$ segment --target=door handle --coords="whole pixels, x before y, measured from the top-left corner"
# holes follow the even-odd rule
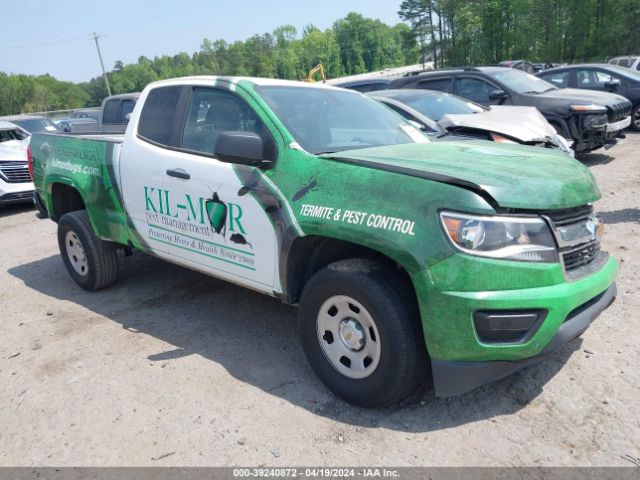
[[[166,172],[167,175],[173,177],[179,178],[187,180],[190,179],[190,174],[183,169],[181,168],[176,168],[174,169],[168,169]]]

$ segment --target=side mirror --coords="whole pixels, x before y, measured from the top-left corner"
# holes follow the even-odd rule
[[[262,138],[257,133],[246,131],[226,131],[219,134],[214,150],[214,155],[218,160],[228,163],[233,163],[264,168],[268,168],[272,165],[273,161],[264,159]]]
[[[508,93],[503,90],[492,90],[489,95],[489,99],[493,101],[496,100],[503,100],[509,97]]]
[[[621,83],[619,79],[612,79],[609,81],[605,82],[605,87],[610,90],[614,91],[619,89],[618,88],[620,87]]]
[[[125,114],[124,118],[125,122],[127,122],[128,123],[131,117],[131,113],[126,113],[128,114]]]

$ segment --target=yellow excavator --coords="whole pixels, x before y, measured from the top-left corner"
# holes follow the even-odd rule
[[[325,73],[325,69],[321,63],[310,69],[305,80],[304,81],[309,83],[313,83],[315,82],[314,75],[319,72],[320,72],[322,79],[323,83],[326,82],[327,78]]]

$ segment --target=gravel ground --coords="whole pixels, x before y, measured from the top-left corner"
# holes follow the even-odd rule
[[[430,392],[403,405],[370,411],[353,407],[332,396],[314,376],[305,359],[298,338],[294,308],[280,304],[277,300],[138,254],[126,259],[117,284],[99,293],[86,293],[72,282],[58,254],[55,223],[36,219],[32,209],[17,207],[0,210],[0,385],[0,466],[54,465],[115,466],[331,465],[500,466],[632,466],[625,456],[640,457],[640,371],[639,367],[640,241],[640,134],[629,134],[625,142],[606,152],[582,157],[599,181],[603,196],[596,206],[606,224],[604,247],[620,260],[619,298],[585,333],[554,356],[503,381],[453,399],[435,399]]]

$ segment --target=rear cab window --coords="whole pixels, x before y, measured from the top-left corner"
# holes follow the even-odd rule
[[[155,88],[150,91],[147,97],[140,115],[138,126],[138,136],[142,139],[161,146],[171,146],[175,147],[179,146],[178,140],[174,126],[178,120],[178,109],[179,103],[183,90],[183,86],[167,86]]]

